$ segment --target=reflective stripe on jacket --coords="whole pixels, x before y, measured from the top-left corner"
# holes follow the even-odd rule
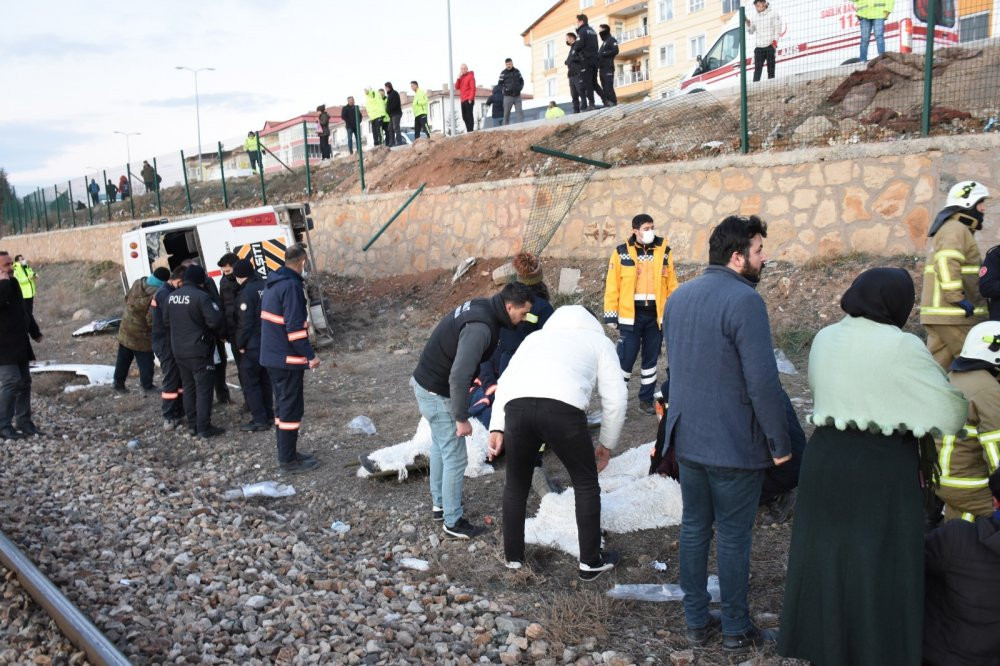
[[[988,477],[1000,464],[1000,386],[993,374],[986,370],[974,370],[964,372],[952,371],[948,377],[953,386],[961,390],[969,403],[969,415],[965,437],[949,436],[943,437],[939,445],[939,461],[941,469],[940,486],[947,488],[988,491]]]
[[[261,303],[260,364],[265,367],[291,369],[305,369],[315,355],[308,339],[307,308],[303,280],[300,274],[284,266],[268,275]]]
[[[665,238],[656,237],[652,245],[652,254],[645,249],[642,256],[639,256],[635,238],[631,237],[626,243],[619,245],[611,256],[607,273],[604,303],[604,322],[630,326],[634,324],[635,310],[636,286],[641,272],[647,270],[657,271],[658,278],[654,282],[657,322],[661,325],[665,305],[670,295],[678,286],[671,250]]]
[[[949,325],[958,324],[972,326],[986,318],[987,310],[985,302],[979,292],[978,285],[981,257],[979,249],[969,228],[956,219],[948,219],[930,240],[928,254],[924,270],[920,309],[920,324]],[[967,318],[964,309],[956,304],[962,300],[968,300],[975,308],[974,315]]]

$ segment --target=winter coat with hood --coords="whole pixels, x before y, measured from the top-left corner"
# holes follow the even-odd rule
[[[920,324],[925,325],[959,325],[971,327],[986,319],[987,307],[979,289],[979,275],[981,268],[981,255],[972,231],[956,214],[946,220],[933,234],[928,244],[928,253],[924,270],[920,306]],[[974,306],[974,313],[970,318],[958,303],[965,299]]]
[[[152,352],[152,314],[150,308],[152,299],[161,285],[155,286],[151,285],[148,278],[144,277],[135,281],[127,293],[125,308],[118,334],[118,340],[121,345],[134,351]]]
[[[304,280],[300,274],[285,265],[268,275],[265,289],[261,299],[261,313],[260,364],[265,367],[294,370],[304,370],[315,356],[308,337],[307,321],[308,315],[304,289]]]
[[[752,11],[747,13],[747,18],[750,23],[746,31],[755,36],[754,48],[767,48],[773,46],[778,40],[781,34],[781,19],[776,10],[769,3],[763,12]]]
[[[474,101],[476,96],[476,84],[474,72],[470,70],[458,78],[455,85],[456,89],[459,93],[461,102]]]
[[[614,71],[614,59],[619,53],[619,47],[616,38],[609,33],[605,36],[602,31],[602,42],[598,54],[598,70],[603,73],[610,73]]]
[[[365,105],[368,119],[373,121],[382,119],[387,116],[386,111],[386,99],[379,95],[377,90],[370,90],[366,92],[366,98]]]
[[[491,117],[496,118],[503,118],[503,98],[504,94],[502,85],[498,84],[493,89],[490,96],[487,101],[491,108]]]
[[[499,381],[490,424],[490,431],[503,431],[505,426],[505,406],[512,400],[528,397],[553,399],[585,411],[596,384],[601,401],[602,423],[599,440],[609,450],[617,446],[625,417],[627,405],[627,388],[622,380],[620,364],[614,345],[605,335],[600,322],[581,305],[570,305],[557,308],[543,328],[528,336],[517,350]]]
[[[584,65],[589,67],[596,68],[598,63],[599,46],[599,42],[597,34],[589,24],[585,24],[577,29],[578,42],[581,43],[580,51]]]

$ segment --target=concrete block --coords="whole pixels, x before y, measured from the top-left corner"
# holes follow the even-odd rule
[[[561,268],[558,289],[558,294],[572,295],[576,292],[581,276],[581,269],[569,268]]]

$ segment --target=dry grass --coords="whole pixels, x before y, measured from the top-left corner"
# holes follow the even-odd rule
[[[551,643],[565,645],[577,645],[592,637],[602,641],[609,636],[609,625],[626,610],[626,603],[607,597],[602,591],[581,590],[574,592],[559,592],[552,595],[541,605],[544,609],[541,622]]]

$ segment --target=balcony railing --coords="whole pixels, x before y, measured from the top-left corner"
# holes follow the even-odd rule
[[[649,80],[649,75],[647,70],[640,70],[638,71],[625,72],[616,76],[616,86],[621,87]]]
[[[648,36],[648,30],[647,26],[641,26],[630,30],[617,33],[616,37],[620,45],[621,44],[633,40]]]

